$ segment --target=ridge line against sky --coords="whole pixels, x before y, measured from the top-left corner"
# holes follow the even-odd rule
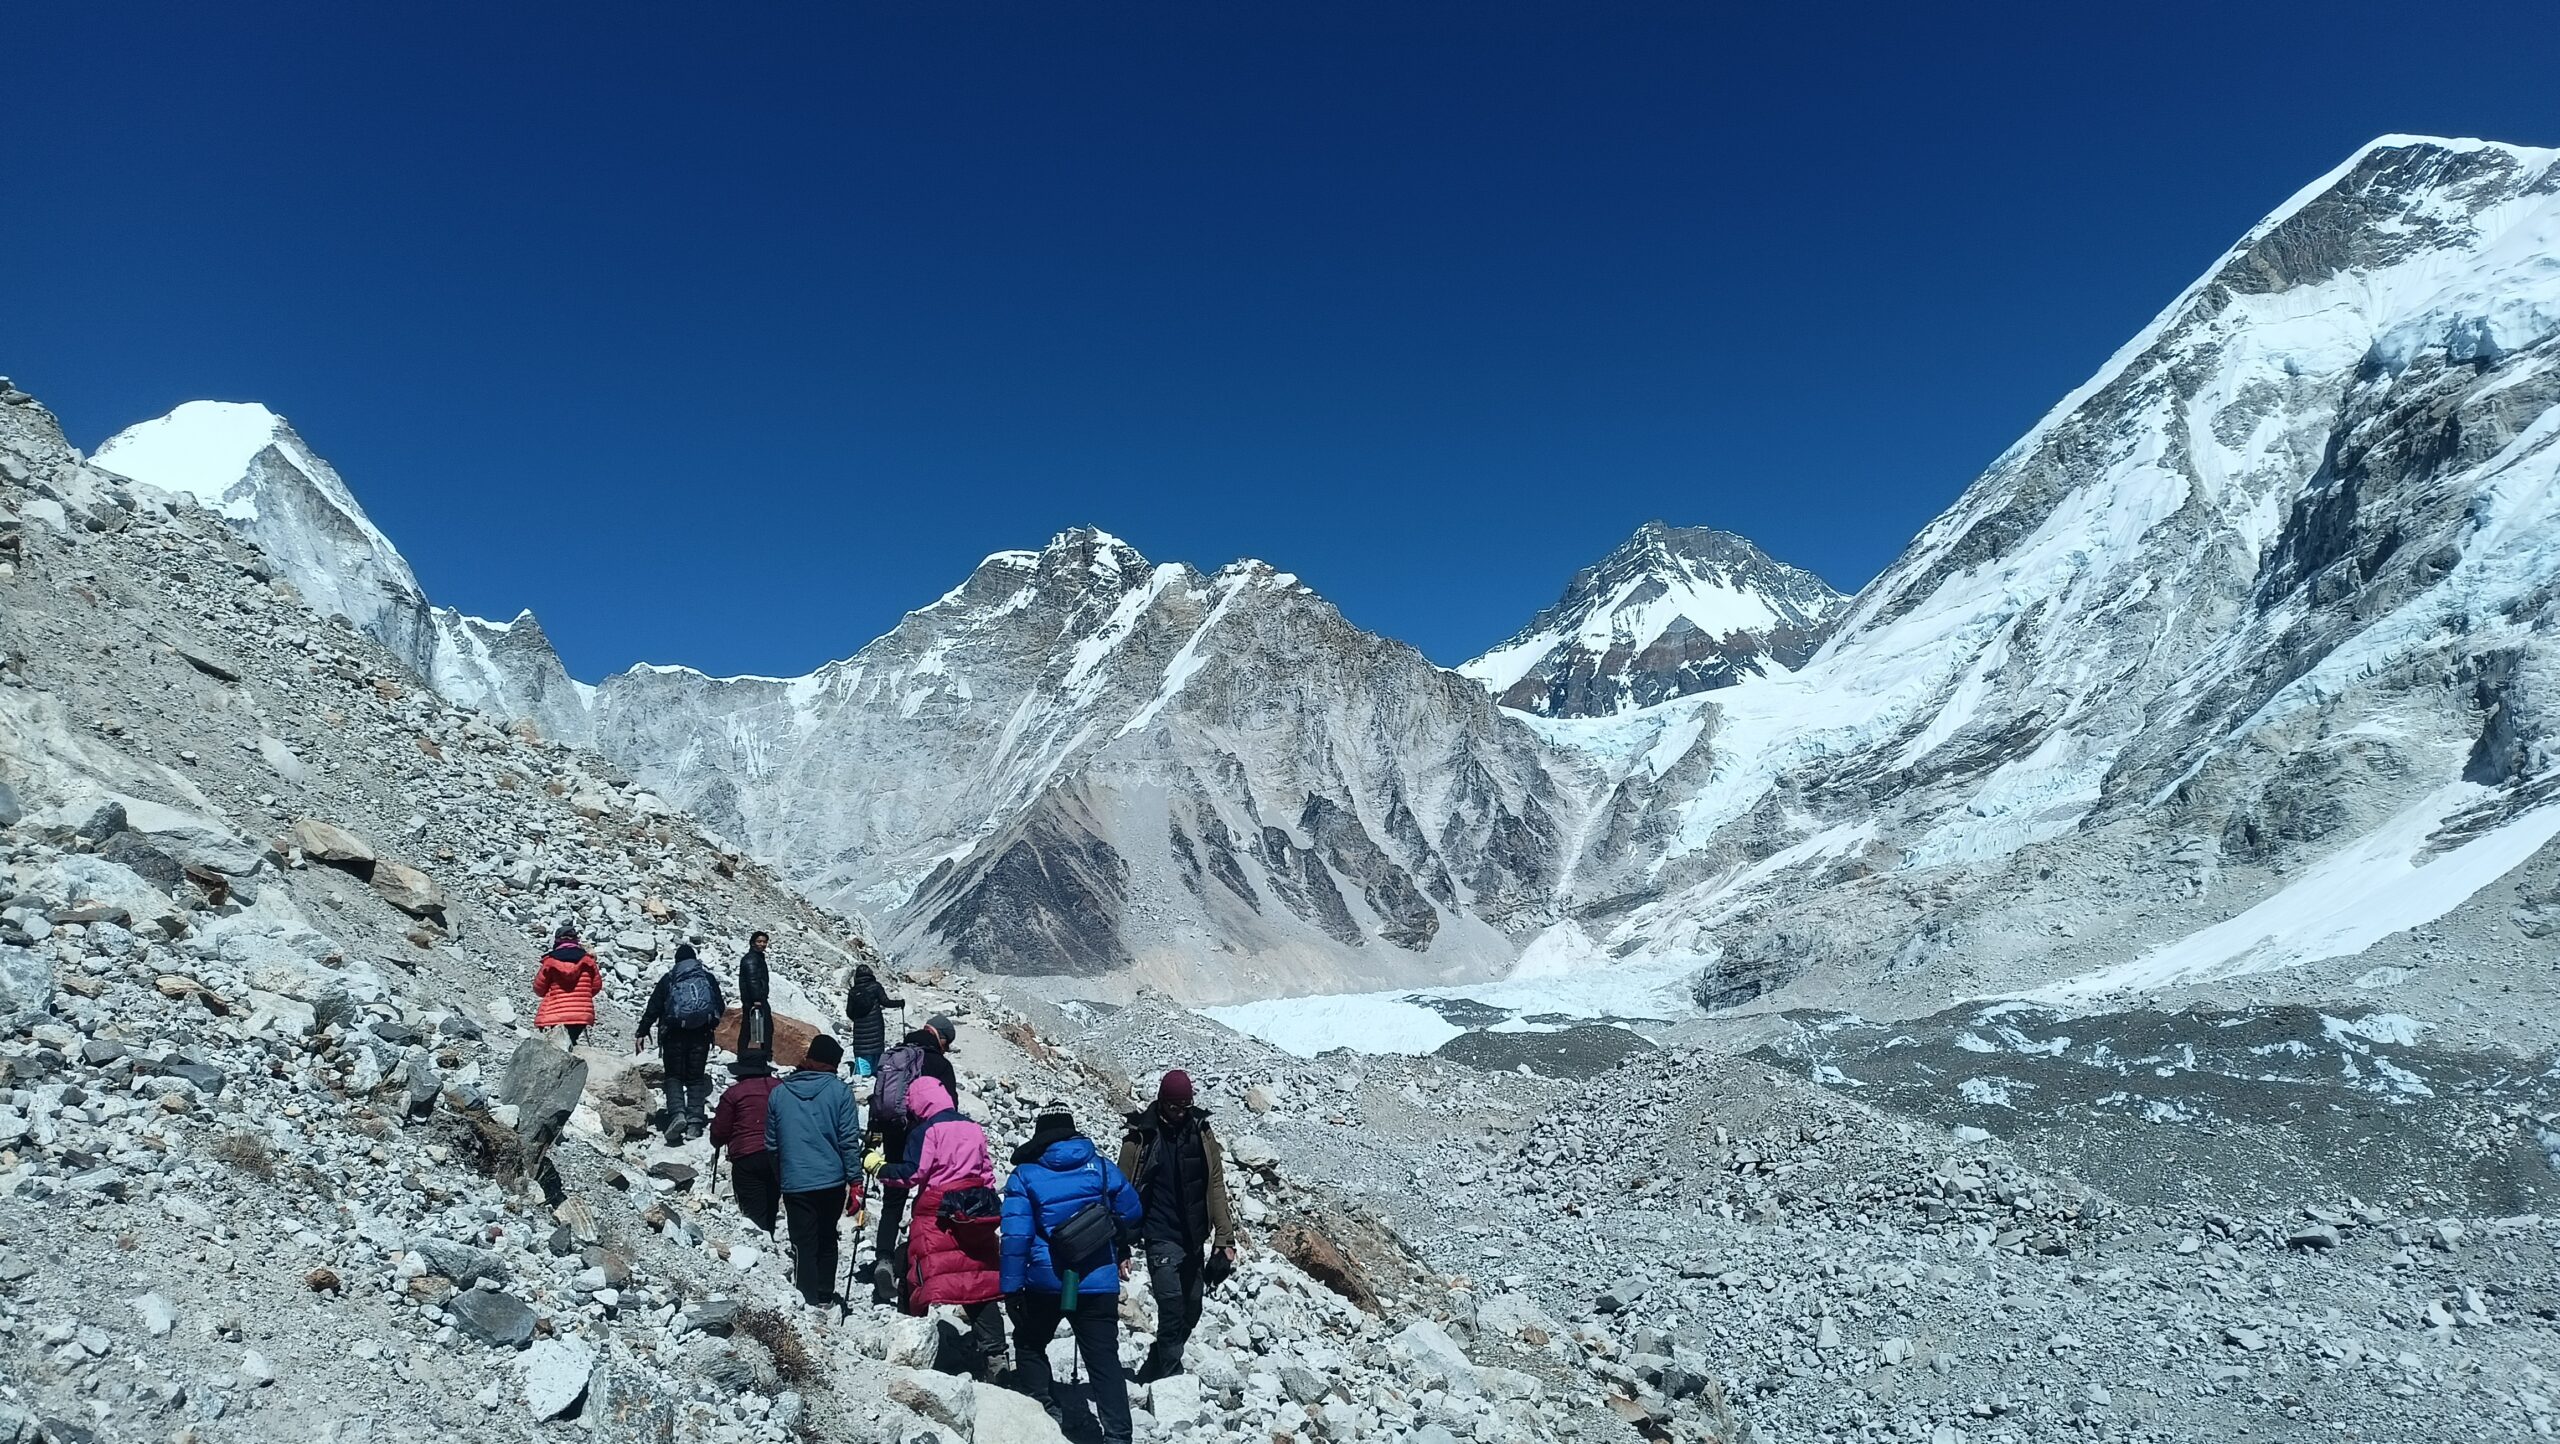
[[[1451,665],[1507,637],[1648,518],[1723,528],[1852,592],[2257,219],[2375,135],[2403,132],[2560,142],[2548,81],[2560,41],[2535,7],[2476,6],[2459,25],[2408,27],[2381,4],[2099,15],[1987,6],[1956,15],[1731,14],[1639,0],[1603,11],[1520,5],[1085,8],[781,4],[734,16],[652,5],[348,7],[296,0],[243,15],[169,3],[41,9],[15,21],[22,77],[0,104],[22,171],[12,322],[0,363],[88,444],[196,398],[263,401],[337,467],[440,604],[501,618],[532,609],[580,677],[670,656],[710,672],[794,676],[851,653],[996,552],[1098,524],[1160,562],[1259,558],[1301,577],[1357,623]],[[2337,74],[2463,77],[2462,85],[2334,85]]]

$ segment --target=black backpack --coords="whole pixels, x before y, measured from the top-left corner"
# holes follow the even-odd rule
[[[667,1020],[670,1026],[687,1030],[707,1029],[716,1026],[720,1020],[717,986],[711,976],[698,960],[688,959],[670,973]]]

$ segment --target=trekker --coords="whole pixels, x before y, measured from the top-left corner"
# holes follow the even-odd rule
[[[739,1004],[741,1012],[738,1040],[741,1053],[751,1050],[770,1052],[772,1047],[772,1010],[770,1000],[770,977],[767,953],[770,942],[769,934],[760,930],[751,935],[746,953],[741,958],[738,965]]]
[[[912,1117],[905,1097],[916,1079],[930,1077],[942,1083],[948,1097],[958,1097],[956,1075],[946,1053],[956,1035],[956,1026],[948,1017],[937,1014],[882,1056],[871,1100],[870,1130],[880,1138],[882,1154],[893,1161],[905,1158]],[[884,1181],[881,1197],[881,1217],[875,1239],[874,1302],[885,1304],[895,1303],[898,1278],[892,1264],[908,1197],[907,1189]]]
[[[1017,1387],[1063,1424],[1048,1360],[1048,1346],[1062,1318],[1069,1322],[1090,1383],[1106,1444],[1126,1444],[1133,1437],[1127,1387],[1118,1349],[1121,1240],[1130,1236],[1143,1220],[1143,1203],[1128,1178],[1077,1131],[1070,1109],[1054,1103],[1039,1113],[1032,1138],[1014,1151],[1003,1203],[1001,1284],[1013,1320]],[[1059,1238],[1081,1232],[1103,1237],[1103,1244],[1062,1259]],[[1070,1221],[1099,1207],[1111,1225],[1106,1236],[1098,1219],[1070,1228]],[[1075,1275],[1073,1297],[1065,1292],[1069,1273]]]
[[[936,1077],[917,1078],[907,1091],[907,1104],[916,1120],[902,1161],[882,1173],[884,1183],[893,1179],[913,1196],[915,1213],[905,1260],[905,1312],[920,1315],[933,1305],[958,1305],[969,1325],[968,1372],[990,1382],[1005,1358],[1004,1326],[1001,1308],[1000,1199],[995,1193],[991,1147],[981,1126],[959,1111],[952,1096]]]
[[[1214,1244],[1224,1264],[1232,1264],[1235,1254],[1231,1208],[1224,1178],[1222,1151],[1203,1110],[1194,1107],[1194,1088],[1188,1073],[1178,1068],[1164,1073],[1154,1105],[1128,1116],[1119,1167],[1137,1187],[1145,1208],[1141,1230],[1158,1317],[1157,1337],[1136,1378],[1140,1384],[1183,1372],[1182,1350],[1202,1314],[1208,1249]]]
[[[838,1302],[835,1284],[840,1220],[859,1205],[859,1195],[848,1193],[848,1185],[860,1180],[862,1137],[858,1106],[850,1086],[837,1075],[844,1055],[840,1042],[822,1033],[810,1042],[804,1063],[769,1093],[764,1129],[765,1147],[777,1154],[777,1173],[794,1261],[794,1279],[806,1304],[822,1308]]]
[[[667,1145],[680,1146],[689,1131],[698,1135],[706,1126],[705,1111],[709,1089],[707,1067],[715,1028],[725,1014],[725,1003],[716,979],[699,959],[692,944],[678,945],[673,966],[656,984],[635,1035],[633,1050],[637,1054],[653,1028],[658,1029],[667,1114]]]
[[[532,989],[537,999],[535,1028],[563,1027],[569,1048],[574,1049],[596,1018],[595,997],[601,992],[601,971],[593,955],[583,948],[574,924],[564,923],[556,930],[553,946],[539,962]]]
[[[868,964],[856,964],[849,989],[846,1010],[852,1026],[852,1046],[859,1077],[876,1076],[885,1041],[885,1010],[890,1007],[904,1008],[904,1000],[889,996]]]
[[[775,1151],[767,1145],[765,1127],[771,1094],[777,1086],[767,1054],[761,1051],[742,1052],[732,1068],[737,1080],[724,1090],[707,1135],[715,1150],[726,1148],[729,1157],[735,1198],[743,1215],[768,1234],[775,1233],[780,1205],[780,1184]]]

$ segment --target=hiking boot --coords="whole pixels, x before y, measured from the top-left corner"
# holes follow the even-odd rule
[[[681,1146],[685,1139],[684,1129],[679,1125],[670,1125],[664,1135],[665,1145],[672,1148]]]

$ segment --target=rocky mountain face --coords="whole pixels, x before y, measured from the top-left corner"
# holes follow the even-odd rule
[[[1510,932],[1548,906],[1576,798],[1535,738],[1476,689],[1403,646],[1360,631],[1293,577],[1247,561],[1207,575],[1182,564],[1153,565],[1115,537],[1081,529],[1038,550],[995,554],[961,585],[853,656],[801,679],[711,678],[683,669],[643,668],[607,680],[597,697],[597,744],[645,780],[727,829],[813,890],[879,918],[894,950],[915,949],[995,972],[1126,974],[1201,998],[1489,976],[1511,958]]]
[[[1805,989],[1869,997],[2053,984],[2075,998],[2207,981],[2352,955],[2440,918],[2539,853],[2556,831],[2550,691],[2560,556],[2551,539],[2560,455],[2560,152],[2392,137],[2367,148],[2256,226],[2165,312],[2004,455],[1852,605],[1808,667],[1557,737],[1618,769],[1606,816],[1575,871],[1625,900],[1586,913],[1615,951],[1715,954],[1701,997],[1726,1005],[1801,977]],[[2486,933],[2502,954],[2525,941],[2512,924]]]
[[[588,735],[587,702],[528,611],[511,623],[495,623],[432,605],[402,554],[367,516],[344,481],[280,416],[255,403],[197,401],[109,438],[94,453],[96,466],[213,510],[259,548],[322,615],[339,615],[404,660],[412,672],[458,703],[534,723],[549,736],[577,742]]]
[[[1456,669],[1486,686],[1503,706],[1542,717],[1608,717],[1805,663],[1846,599],[1811,572],[1776,561],[1743,537],[1705,527],[1673,527],[1649,522],[1599,563],[1576,574],[1560,598],[1508,641]]]

